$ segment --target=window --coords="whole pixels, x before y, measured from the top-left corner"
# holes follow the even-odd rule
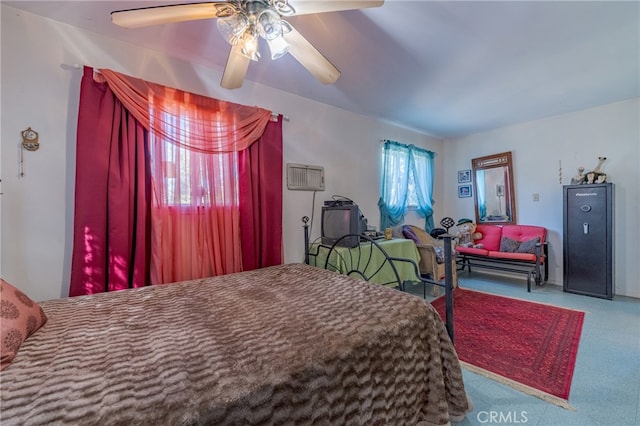
[[[197,108],[177,108],[169,99],[169,103],[155,102],[150,104],[150,116],[156,130],[149,133],[149,144],[153,201],[151,212],[153,230],[152,245],[158,247],[157,254],[152,260],[151,281],[159,283],[173,282],[240,271],[243,267],[240,223],[239,182],[239,153],[235,151],[206,152],[196,142],[221,128],[214,120],[205,120]]]
[[[414,207],[420,216],[427,218],[427,229],[432,221],[433,163],[434,153],[414,146],[386,140],[382,148],[381,198],[379,203],[381,212],[381,228],[397,225],[402,221],[409,207]]]
[[[414,207],[418,206],[415,179],[414,169],[409,167],[409,158],[406,151],[402,150],[388,150],[383,146],[381,150],[382,160],[382,164],[388,164],[389,166],[386,172],[386,179],[389,179],[390,201],[391,205],[395,207],[400,207],[404,206],[403,197],[406,196],[406,207]]]
[[[228,183],[238,181],[238,169],[237,152],[221,153],[216,154],[199,152],[175,144],[169,141],[163,141],[152,132],[150,136],[150,149],[152,162],[160,160],[161,164],[152,164],[156,182],[162,182],[163,187],[158,193],[162,195],[162,205],[173,206],[238,206],[238,185]],[[162,123],[171,123],[164,128],[166,132],[181,132],[188,138],[190,133],[189,120],[162,112]]]

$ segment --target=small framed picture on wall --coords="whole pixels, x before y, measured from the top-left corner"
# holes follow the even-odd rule
[[[462,170],[458,171],[458,183],[467,183],[471,182],[471,170]]]
[[[471,185],[458,185],[458,198],[465,198],[470,197],[472,196],[472,192]]]

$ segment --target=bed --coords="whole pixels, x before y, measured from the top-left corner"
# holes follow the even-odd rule
[[[123,291],[40,302],[49,321],[23,343],[9,367],[1,371],[1,425],[67,424],[100,425],[213,425],[284,424],[439,425],[462,419],[472,408],[464,388],[459,361],[441,320],[435,310],[421,298],[304,264],[289,264],[223,276]]]

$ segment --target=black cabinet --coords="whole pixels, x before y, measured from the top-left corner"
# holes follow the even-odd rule
[[[614,224],[613,217],[614,195],[613,184],[609,183],[599,184],[571,185],[564,186],[564,200],[563,211],[564,215],[563,250],[564,281],[563,285],[564,291],[602,298],[612,299],[614,286],[613,228]]]

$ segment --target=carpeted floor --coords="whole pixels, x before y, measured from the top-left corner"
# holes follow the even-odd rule
[[[454,291],[454,316],[455,346],[460,359],[469,369],[566,408],[571,408],[567,403],[584,317],[584,312],[459,288]],[[431,302],[440,314],[444,317],[444,296]]]

